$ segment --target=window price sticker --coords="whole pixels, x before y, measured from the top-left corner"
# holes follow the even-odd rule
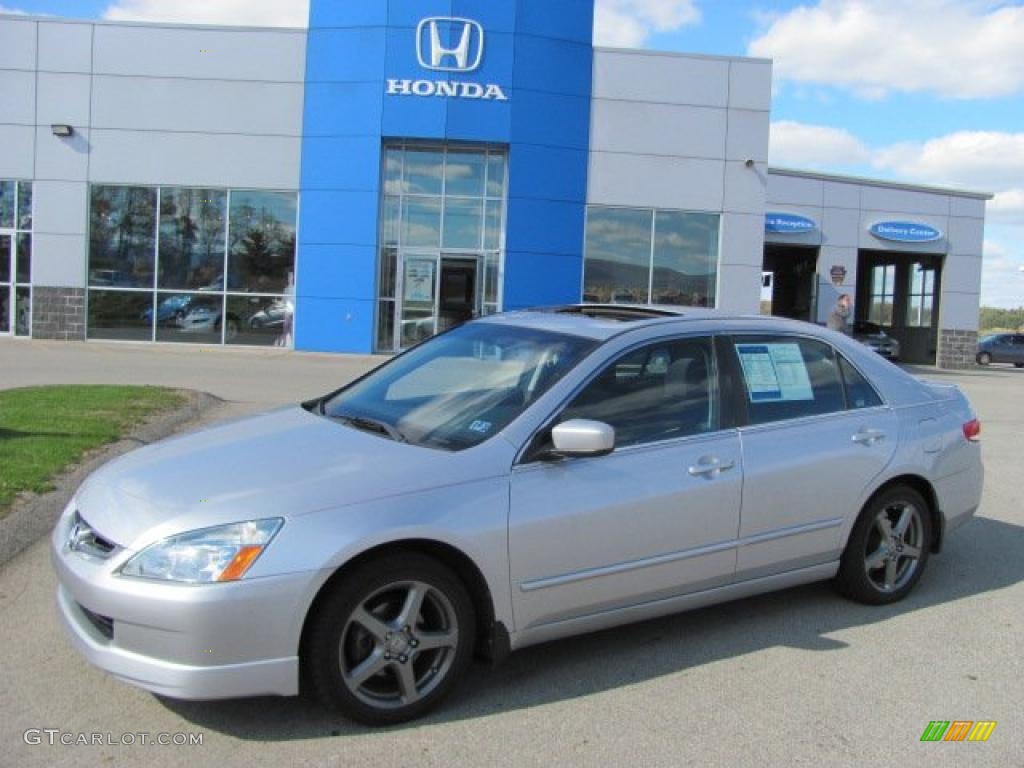
[[[805,362],[798,343],[774,343],[770,344],[736,344],[748,391],[750,401],[755,403],[764,402],[808,401],[814,399],[813,391]]]

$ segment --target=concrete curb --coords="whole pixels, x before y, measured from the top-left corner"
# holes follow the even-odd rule
[[[51,531],[61,513],[74,493],[89,474],[107,462],[134,449],[166,438],[193,424],[213,410],[222,406],[224,401],[207,393],[182,390],[189,400],[185,405],[175,410],[161,413],[143,423],[119,441],[87,454],[82,462],[71,467],[54,480],[55,491],[15,501],[11,512],[0,521],[0,568],[20,552]]]

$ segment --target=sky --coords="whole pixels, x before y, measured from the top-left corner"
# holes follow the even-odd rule
[[[1008,307],[1024,306],[1024,3],[997,0],[634,0],[597,0],[594,41],[600,45],[770,58],[775,61],[770,156],[771,164],[991,192],[996,198],[988,203],[982,300],[985,305]],[[0,0],[0,10],[82,18],[266,25],[304,26],[307,0]]]

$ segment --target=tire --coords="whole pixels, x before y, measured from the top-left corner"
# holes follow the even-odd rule
[[[835,585],[844,596],[861,603],[879,605],[896,602],[906,597],[918,582],[927,563],[932,539],[932,529],[929,505],[918,492],[908,486],[896,486],[878,494],[865,506],[855,524],[842,557]],[[885,531],[888,526],[890,537],[886,537]]]
[[[1024,368],[1024,363],[1017,362],[1019,363],[1014,363],[1014,366],[1017,368]]]
[[[373,726],[391,725],[419,718],[438,706],[457,684],[473,659],[476,623],[474,605],[464,585],[453,572],[436,560],[417,553],[388,556],[362,565],[338,580],[319,604],[310,621],[302,651],[303,675],[309,689],[321,703],[360,723]],[[414,592],[420,602],[414,619],[410,619]]]
[[[983,366],[987,366],[991,364],[992,360],[991,354],[987,352],[978,353],[977,360],[978,363]]]

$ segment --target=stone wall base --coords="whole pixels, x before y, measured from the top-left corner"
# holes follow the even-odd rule
[[[938,366],[945,369],[962,370],[975,367],[977,350],[978,336],[977,331],[942,329],[939,333]]]
[[[37,339],[76,341],[84,341],[86,336],[86,327],[85,290],[80,288],[34,286],[32,301],[32,337]]]

